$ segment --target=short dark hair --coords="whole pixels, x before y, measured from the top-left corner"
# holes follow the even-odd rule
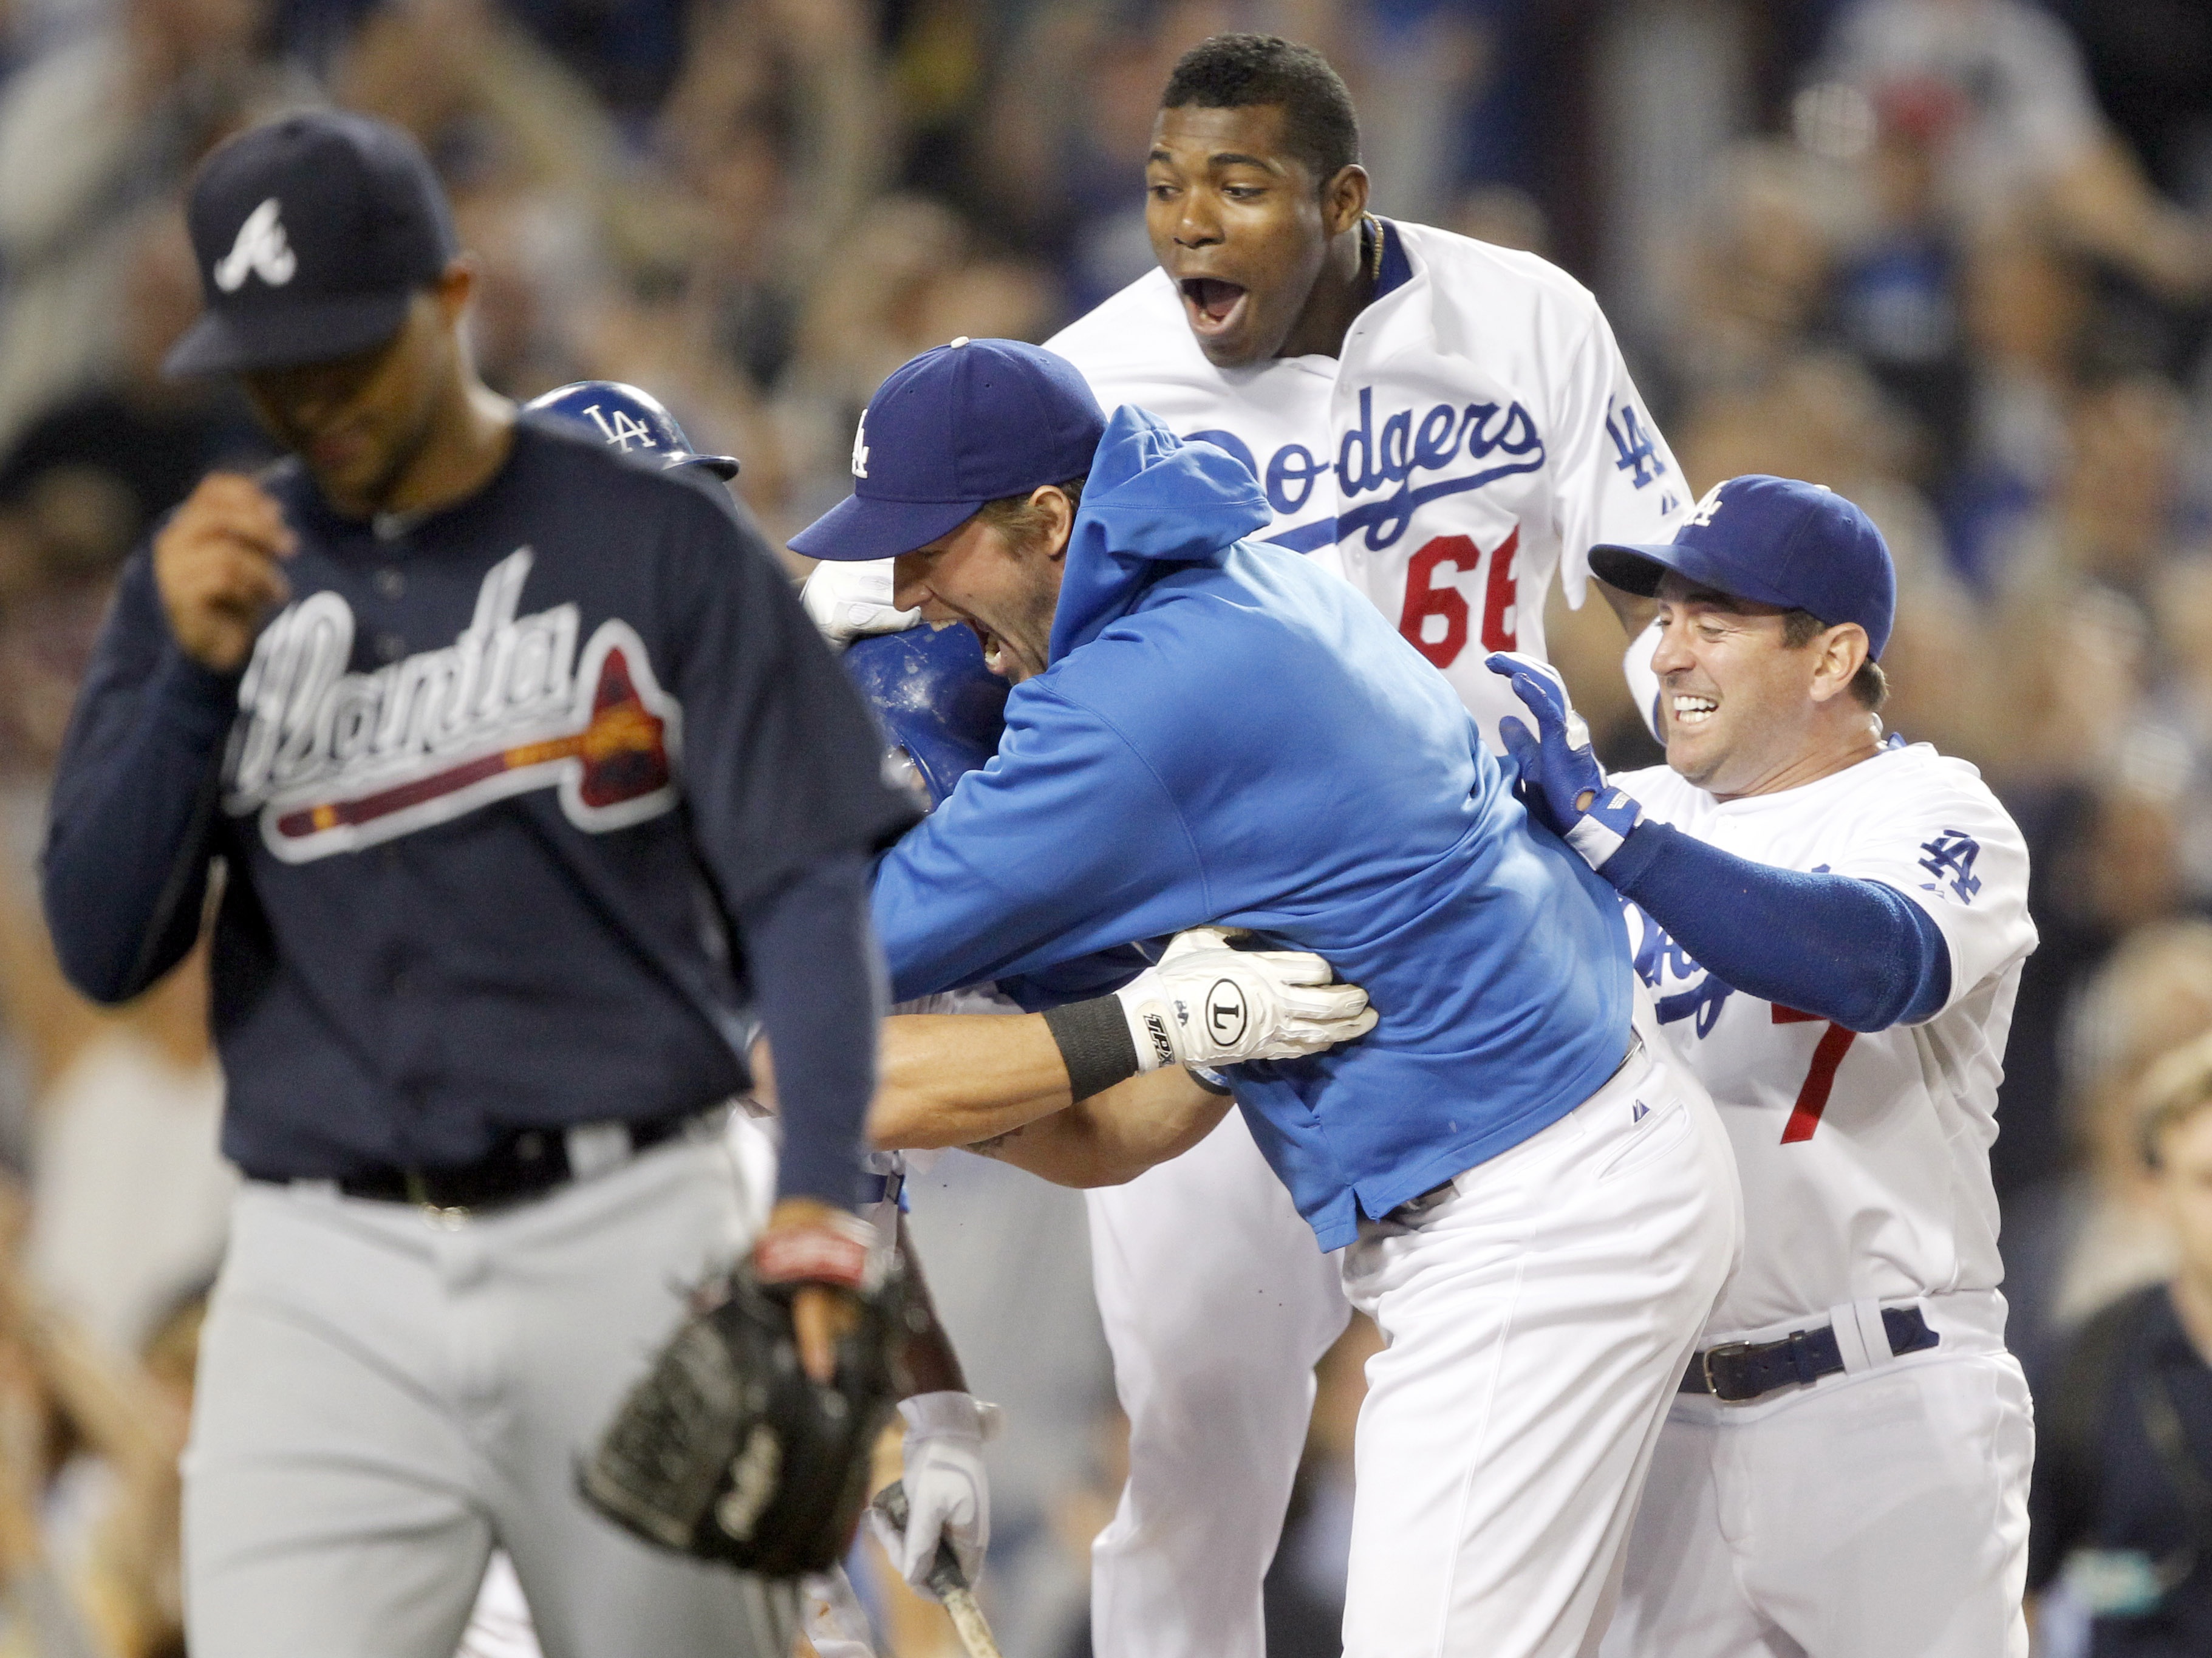
[[[1324,184],[1359,159],[1359,136],[1354,106],[1344,82],[1320,52],[1277,36],[1227,33],[1212,37],[1188,51],[1175,64],[1161,100],[1161,108],[1236,108],[1276,105],[1285,111],[1284,137],[1286,148]]]
[[[1889,695],[1885,672],[1870,656],[1861,665],[1849,688],[1850,693],[1869,712],[1878,712]],[[1784,644],[1791,650],[1801,649],[1832,625],[1806,610],[1798,607],[1784,612]]]

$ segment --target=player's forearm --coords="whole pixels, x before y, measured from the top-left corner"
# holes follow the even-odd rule
[[[219,751],[236,708],[236,680],[201,668],[171,648],[143,685],[89,683],[58,774],[42,869],[42,897],[58,962],[72,984],[96,1002],[119,1002],[140,993],[184,955],[198,932]]]
[[[826,858],[776,891],[747,904],[738,919],[758,1014],[776,1059],[778,1095],[786,1132],[779,1172],[779,1196],[811,1198],[849,1210],[856,1194],[861,1135],[875,1077],[876,1035],[881,1015],[882,982],[868,929],[866,865],[858,855]]]
[[[1638,824],[1600,871],[1606,880],[1638,905],[1704,968],[1741,992],[1863,1032],[1929,1017],[1948,1000],[1950,984],[1949,950],[1934,920],[1905,896],[1875,882],[1787,870],[1737,857],[1662,823]]]
[[[1068,1106],[1072,1099],[1066,1062],[1042,1015],[900,1015],[884,1021],[879,1084],[868,1116],[869,1139],[880,1149],[915,1149],[965,1145],[1012,1130]]]
[[[1127,1082],[968,1149],[1014,1164],[1056,1184],[1085,1188],[1121,1184],[1189,1149],[1212,1132],[1233,1102],[1229,1096],[1208,1091],[1180,1067],[1169,1067]]]

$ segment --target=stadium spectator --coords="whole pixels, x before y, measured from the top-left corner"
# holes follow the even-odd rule
[[[2071,1338],[2042,1408],[2033,1509],[2031,1588],[2063,1588],[2045,1604],[2046,1641],[2067,1625],[2089,1658],[2165,1658],[2212,1648],[2212,1035],[2201,1035],[2161,1057],[2128,1101],[2133,1146],[2157,1212],[2178,1248],[2172,1274],[2109,1304]]]

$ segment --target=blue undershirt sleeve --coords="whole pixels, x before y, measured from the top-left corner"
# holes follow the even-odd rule
[[[738,918],[760,1019],[773,1054],[784,1139],[779,1175],[780,1196],[814,1198],[845,1209],[854,1205],[866,1111],[874,1088],[878,1031],[884,1009],[883,973],[870,926],[869,859],[857,852],[820,859],[781,887],[746,902]]]
[[[1924,1020],[1941,1010],[1950,995],[1951,966],[1948,945],[1932,916],[1900,893],[1876,881],[1780,869],[1735,855],[1649,819],[1636,827],[1599,872],[1620,893],[1635,902],[1705,969],[1742,993],[1867,1033]]]

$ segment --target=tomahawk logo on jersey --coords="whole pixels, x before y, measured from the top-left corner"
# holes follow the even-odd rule
[[[1226,372],[1210,364],[1192,337],[1175,284],[1156,269],[1049,342],[1083,371],[1103,404],[1136,404],[1158,414],[1182,434],[1217,444],[1243,461],[1260,481],[1277,520],[1256,537],[1320,558],[1362,589],[1425,658],[1445,672],[1496,746],[1496,720],[1519,707],[1482,662],[1495,649],[1544,654],[1543,602],[1556,570],[1571,604],[1586,594],[1586,550],[1595,540],[1664,541],[1687,504],[1679,471],[1635,389],[1609,329],[1589,291],[1543,260],[1420,225],[1386,222],[1384,270],[1376,295],[1349,327],[1340,358],[1306,355]]]
[[[1729,1131],[1746,1192],[1747,1236],[1757,1239],[1707,1327],[1712,1339],[1735,1339],[1856,1300],[1890,1302],[1996,1286],[2002,1275],[1986,1149],[1995,1134],[1996,1090],[2021,963],[2036,941],[2026,905],[2027,852],[2017,829],[1970,766],[1923,746],[1898,746],[1800,789],[1720,802],[1662,766],[1614,779],[1656,818],[1735,854],[1778,867],[1879,881],[1919,905],[1937,924],[1949,950],[1952,985],[1944,1007],[1923,1023],[1865,1033],[1747,994],[1715,978],[1634,904],[1624,905],[1637,972],[1653,998],[1661,1026],[1712,1094]]]

